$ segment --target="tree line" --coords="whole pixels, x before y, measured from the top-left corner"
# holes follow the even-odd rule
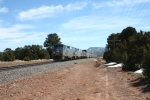
[[[18,47],[14,50],[10,49],[12,48],[6,48],[3,53],[2,51],[0,54],[0,61],[14,61],[15,59],[28,61],[32,60],[43,59],[48,59],[52,58],[52,48],[54,44],[61,43],[60,40],[61,40],[57,34],[55,33],[50,33],[52,34],[48,34],[44,42],[44,47],[41,45],[26,45],[23,47]]]
[[[107,62],[113,62],[122,63],[124,64],[122,68],[122,70],[133,71],[138,70],[140,68],[144,68],[144,73],[143,73],[146,77],[150,77],[150,32],[145,32],[143,31],[137,32],[135,28],[131,27],[126,27],[128,28],[123,29],[121,33],[112,33],[112,34],[108,36],[107,41],[106,50],[103,57]]]

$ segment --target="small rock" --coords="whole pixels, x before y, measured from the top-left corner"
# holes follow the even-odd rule
[[[95,94],[100,93],[96,91],[96,92],[93,93]]]

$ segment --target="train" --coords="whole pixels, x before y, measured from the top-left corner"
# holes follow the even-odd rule
[[[55,61],[69,60],[78,59],[87,58],[91,58],[98,57],[96,55],[92,53],[87,51],[88,50],[83,50],[70,46],[62,44],[57,44],[53,45],[53,49],[52,47],[53,51],[52,54],[54,62]]]

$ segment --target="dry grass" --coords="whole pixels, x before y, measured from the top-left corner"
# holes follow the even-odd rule
[[[106,62],[105,61],[104,59],[103,61],[103,57],[97,57],[95,61],[95,65],[93,66],[98,67]]]
[[[77,64],[77,62],[74,62],[74,64]]]
[[[96,61],[95,65],[93,66],[95,67],[99,67],[101,65],[100,62]]]
[[[0,67],[6,67],[19,65],[32,64],[36,63],[40,63],[52,61],[52,59],[41,59],[37,60],[33,60],[29,61],[17,60],[10,62],[5,61],[1,62],[0,63]]]

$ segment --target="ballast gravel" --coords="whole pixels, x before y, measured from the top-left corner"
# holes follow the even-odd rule
[[[38,65],[31,66],[20,68],[14,69],[12,70],[0,71],[0,85],[1,85],[7,82],[18,79],[28,76],[36,74],[40,74],[41,73],[50,71],[56,69],[68,66],[72,64],[75,64],[90,60],[91,59],[82,59],[78,60],[65,61],[59,62],[53,62],[48,64]]]

